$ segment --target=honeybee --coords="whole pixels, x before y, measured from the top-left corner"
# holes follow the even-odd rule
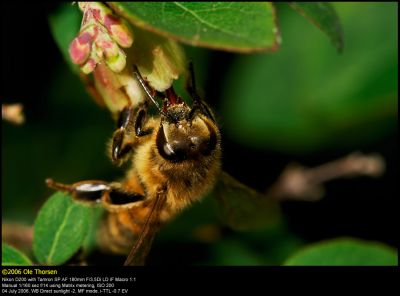
[[[93,203],[101,202],[107,211],[98,233],[98,243],[102,250],[118,254],[128,254],[124,265],[143,265],[155,235],[161,226],[195,201],[199,201],[214,185],[221,170],[221,136],[212,111],[206,103],[201,99],[196,90],[193,67],[190,62],[186,89],[193,101],[191,108],[175,92],[172,86],[163,93],[164,97],[161,108],[155,98],[157,92],[148,85],[135,67],[134,73],[147,95],[147,100],[139,106],[126,106],[120,114],[116,129],[111,140],[109,152],[114,163],[120,165],[128,160],[133,164],[122,181],[109,183],[101,180],[88,180],[69,185],[62,184],[49,179],[45,180],[48,186],[55,189],[69,192],[78,201]],[[148,109],[151,102],[156,106],[159,114],[155,116],[148,115]]]

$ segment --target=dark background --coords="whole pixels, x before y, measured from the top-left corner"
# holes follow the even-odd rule
[[[44,178],[49,177],[67,182],[85,179],[100,179],[111,180],[122,175],[123,171],[113,167],[105,154],[105,143],[112,134],[114,123],[106,110],[98,108],[86,93],[78,78],[68,69],[50,33],[47,17],[58,5],[52,4],[23,3],[2,2],[2,43],[1,66],[2,84],[1,91],[2,103],[21,102],[24,106],[26,122],[23,126],[15,126],[7,122],[2,121],[2,210],[3,220],[15,220],[32,223],[38,210],[51,192],[44,184]],[[356,143],[305,150],[268,148],[246,143],[233,136],[231,130],[225,134],[225,129],[232,127],[224,123],[224,108],[221,99],[228,87],[226,78],[239,54],[188,48],[189,54],[201,56],[206,62],[200,66],[200,84],[222,122],[223,146],[223,161],[225,170],[244,183],[259,190],[264,190],[273,182],[288,163],[295,162],[312,167],[343,156],[353,151],[380,153],[386,160],[387,170],[383,177],[376,179],[364,177],[329,182],[326,187],[326,196],[322,201],[314,203],[298,202],[286,202],[282,204],[289,231],[296,234],[308,243],[334,237],[349,236],[383,242],[393,246],[398,246],[397,213],[398,183],[398,159],[397,128],[393,124],[378,135]],[[237,117],[237,126],[242,124]],[[345,141],[337,137],[338,142]],[[320,37],[325,43],[330,42]],[[390,122],[397,122],[397,117]],[[286,10],[281,13],[290,14]]]

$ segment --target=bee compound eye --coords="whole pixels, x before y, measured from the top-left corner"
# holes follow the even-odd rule
[[[208,139],[203,139],[201,142],[198,147],[200,147],[198,149],[202,155],[207,156],[211,155],[212,151],[215,150],[217,143],[217,136],[214,130],[207,124],[208,129],[210,134]]]
[[[160,128],[157,135],[156,144],[159,153],[163,158],[172,162],[179,162],[187,159],[191,149],[192,149],[193,145],[188,139],[184,138],[179,138],[175,139],[170,142],[167,141],[165,136],[164,129]]]

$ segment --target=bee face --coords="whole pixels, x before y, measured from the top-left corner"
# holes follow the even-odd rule
[[[156,145],[158,152],[162,158],[173,163],[177,163],[185,161],[198,160],[210,156],[217,146],[217,134],[213,123],[207,118],[198,112],[193,116],[190,115],[190,108],[183,103],[172,106],[167,109],[166,116],[162,118],[160,126],[157,132]]]

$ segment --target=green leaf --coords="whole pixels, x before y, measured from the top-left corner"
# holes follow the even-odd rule
[[[59,265],[64,263],[76,253],[82,245],[88,230],[91,212],[91,208],[73,201],[71,196],[61,192],[54,193],[40,210],[34,225],[34,236],[33,249],[36,256],[40,263],[51,265]]]
[[[343,31],[338,17],[335,10],[330,3],[322,2],[290,2],[289,4],[292,8],[298,12],[306,18],[312,23],[324,32],[331,40],[334,46],[337,48],[338,52],[342,52],[344,43]]]
[[[82,14],[76,5],[72,5],[69,3],[62,3],[58,9],[53,13],[49,17],[49,23],[50,27],[53,37],[61,52],[65,60],[69,66],[74,72],[78,73],[79,71],[78,66],[72,63],[69,53],[69,46],[72,41],[77,35],[80,29],[80,25],[82,18]]]
[[[280,222],[281,216],[280,208],[277,202],[270,199],[266,196],[242,184],[226,173],[222,173],[219,180],[211,194],[213,196],[219,201],[219,208],[221,220],[230,227],[236,230],[249,230],[260,229],[268,227],[275,226]]]
[[[304,248],[285,261],[284,265],[307,266],[375,266],[398,265],[398,257],[397,250],[383,244],[375,242],[371,242],[357,239],[347,238],[342,238],[316,243]]]
[[[4,243],[2,243],[2,266],[13,266],[26,265],[24,266],[32,265],[32,263],[28,257],[24,254],[18,250]]]
[[[88,232],[84,241],[83,245],[83,249],[84,249],[86,253],[90,253],[91,250],[96,246],[97,238],[97,232],[99,228],[101,220],[103,216],[105,210],[103,206],[99,205],[98,206],[94,206],[91,208],[90,215],[89,223]]]
[[[279,33],[276,23],[275,11],[272,3],[260,2],[144,2],[109,2],[108,4],[117,12],[128,20],[134,25],[142,28],[177,40],[193,46],[202,46],[215,49],[237,52],[272,51],[278,48]]]

